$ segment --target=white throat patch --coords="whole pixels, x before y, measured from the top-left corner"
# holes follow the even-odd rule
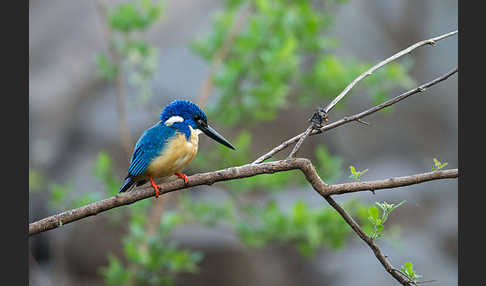
[[[177,122],[182,122],[185,120],[182,117],[178,116],[171,116],[170,118],[166,120],[164,124],[167,126],[170,126]]]

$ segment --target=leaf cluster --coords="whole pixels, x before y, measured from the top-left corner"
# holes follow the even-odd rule
[[[434,168],[433,166],[432,171],[439,170],[447,166],[449,164],[446,162],[443,163],[439,161],[434,157],[433,159],[434,163]]]
[[[380,217],[379,209],[374,206],[369,206],[368,211],[369,216],[368,219],[372,224],[374,228],[374,232],[370,235],[372,239],[380,238],[382,237],[382,233],[384,229],[384,225],[392,211],[394,210],[406,202],[405,200],[397,204],[390,204],[384,201],[383,203],[375,202],[376,205],[380,207],[382,213]]]
[[[422,277],[422,276],[416,273],[413,268],[413,264],[410,262],[405,262],[403,266],[401,266],[401,269],[404,274],[406,274],[407,277],[416,284],[418,278]]]
[[[359,181],[362,175],[366,173],[368,170],[369,169],[362,170],[364,171],[357,171],[355,167],[351,165],[349,167],[351,174],[349,177],[354,179],[355,181]]]

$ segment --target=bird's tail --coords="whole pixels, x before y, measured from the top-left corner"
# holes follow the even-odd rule
[[[132,177],[127,177],[125,180],[124,184],[121,187],[119,192],[121,193],[129,190],[133,185],[137,181]]]

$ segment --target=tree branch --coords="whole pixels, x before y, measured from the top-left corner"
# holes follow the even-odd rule
[[[319,129],[314,129],[310,132],[309,136],[321,133],[335,128],[350,122],[359,120],[384,108],[390,106],[403,100],[415,94],[422,92],[426,90],[430,87],[438,83],[447,79],[458,71],[457,66],[456,68],[445,74],[429,82],[425,83],[414,89],[408,91],[388,100],[381,104],[359,113],[352,116],[347,116],[340,120],[331,123],[326,125]],[[307,130],[306,131],[287,140],[282,143],[265,154],[256,159],[252,164],[258,164],[272,157],[279,152],[283,150],[292,144],[298,141],[306,134]]]
[[[343,218],[358,236],[364,241],[365,241],[372,250],[377,258],[386,270],[391,275],[398,281],[403,285],[411,285],[411,280],[405,278],[397,272],[397,270],[393,267],[373,241],[373,239],[368,236],[345,210],[335,201],[329,196],[323,196],[326,200]]]
[[[448,33],[426,40],[420,41],[409,47],[403,50],[380,62],[360,75],[347,86],[334,100],[325,107],[325,112],[329,112],[346,94],[348,94],[351,89],[360,81],[365,78],[369,76],[375,71],[380,68],[389,63],[396,60],[401,57],[424,45],[432,45],[432,46],[436,44],[436,42],[454,35],[457,34],[458,30]]]
[[[437,171],[410,176],[394,178],[378,181],[345,183],[337,185],[328,185],[320,178],[310,160],[302,158],[301,158],[264,163],[256,165],[250,164],[190,176],[187,184],[178,179],[167,182],[160,185],[161,189],[159,193],[163,194],[195,186],[204,185],[210,185],[216,182],[231,180],[242,178],[250,177],[262,174],[270,174],[278,172],[300,169],[314,189],[324,196],[371,190],[393,188],[415,184],[437,179],[456,178],[458,173],[457,169],[442,171]],[[29,224],[29,236],[35,234],[56,228],[60,225],[64,225],[120,206],[131,204],[137,201],[151,197],[155,195],[153,188],[148,185],[139,188],[133,191],[117,195],[85,206],[60,213]]]

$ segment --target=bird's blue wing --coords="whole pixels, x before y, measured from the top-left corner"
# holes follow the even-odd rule
[[[173,136],[176,130],[172,128],[166,126],[161,123],[159,123],[148,129],[144,132],[136,144],[134,151],[131,158],[130,165],[128,169],[128,177],[132,177],[144,174],[147,168],[150,164],[153,159],[159,155],[160,151],[165,147],[167,140]]]

